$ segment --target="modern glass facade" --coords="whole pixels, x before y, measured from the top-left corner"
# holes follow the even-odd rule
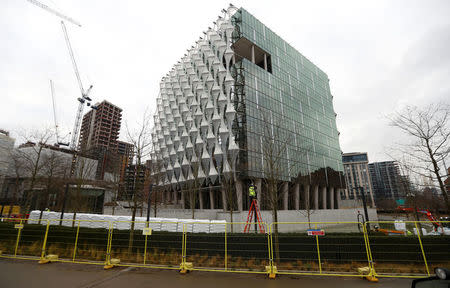
[[[345,185],[339,139],[328,79],[325,73],[245,10],[230,6],[199,39],[162,79],[160,83],[160,93],[157,98],[157,110],[154,116],[155,126],[152,136],[153,144],[152,162],[157,163],[160,168],[157,184],[166,190],[166,201],[186,207],[187,201],[198,201],[194,199],[186,200],[186,195],[192,195],[193,189],[199,193],[198,202],[188,204],[200,208],[218,209],[227,207],[223,184],[229,182],[234,184],[236,210],[248,209],[247,185],[253,180],[259,191],[263,191],[267,172],[267,157],[263,148],[270,142],[277,152],[276,161],[279,169],[276,173],[276,180],[282,187],[283,202],[282,209],[298,209],[313,205],[315,209],[338,209],[337,194]],[[271,136],[268,142],[267,132]]]
[[[287,148],[281,160],[284,164],[283,177],[287,181],[300,174],[305,175],[327,167],[339,172],[343,172],[342,158],[339,143],[339,136],[336,124],[336,115],[333,108],[328,76],[321,70],[284,40],[245,10],[241,8],[234,16],[235,30],[235,44],[240,44],[242,37],[261,49],[270,57],[270,70],[255,64],[249,59],[243,57],[235,65],[241,65],[245,82],[244,100],[245,104],[248,171],[248,177],[263,177],[264,158],[262,145],[264,130],[268,124],[278,132],[280,145],[285,145],[280,142],[287,142]]]

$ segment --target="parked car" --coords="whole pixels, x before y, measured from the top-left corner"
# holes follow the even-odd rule
[[[450,270],[445,268],[435,268],[435,272],[436,276],[434,276],[426,278],[417,279],[413,280],[411,287],[414,288],[446,288],[450,287]]]

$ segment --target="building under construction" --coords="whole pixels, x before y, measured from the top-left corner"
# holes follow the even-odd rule
[[[118,141],[122,117],[122,109],[105,100],[100,103],[95,104],[96,109],[92,109],[87,113],[83,117],[79,141],[79,148],[82,153],[86,153],[99,160],[97,172],[97,179],[104,179],[105,172],[120,173],[120,179],[123,180],[127,166],[132,163],[133,145],[122,141]]]

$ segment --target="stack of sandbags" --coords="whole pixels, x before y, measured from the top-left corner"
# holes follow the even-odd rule
[[[131,224],[130,226],[131,216],[116,216],[116,219],[114,223],[113,222],[114,228],[114,229],[125,230],[129,230],[131,226]]]
[[[146,226],[146,218],[144,217],[135,217],[135,224],[134,229],[137,230],[143,230]]]
[[[150,228],[154,231],[161,231],[161,227],[162,225],[161,221],[163,221],[163,218],[150,218],[149,224],[149,228]]]
[[[425,236],[428,234],[425,228],[422,228],[422,235]],[[414,234],[417,235],[417,229],[415,228],[413,228]]]
[[[209,233],[210,227],[210,220],[195,220],[191,221],[194,222],[193,227],[193,232],[196,233]]]
[[[38,224],[38,220],[40,215],[40,211],[38,210],[34,210],[30,212],[28,220],[28,224]]]
[[[402,231],[406,231],[406,223],[404,221],[400,220],[395,220],[394,222],[395,230]]]
[[[192,224],[186,224],[192,222],[192,219],[178,219],[177,228],[177,232],[192,232]],[[187,226],[184,228],[182,227]]]
[[[62,225],[68,227],[73,227],[71,226],[77,227],[78,225],[78,221],[74,221],[73,219],[74,213],[64,213],[63,218],[63,220]],[[80,225],[81,227],[81,222]]]
[[[175,218],[163,218],[161,222],[161,231],[176,232],[177,232],[178,226],[178,222],[179,220]]]
[[[225,233],[226,225],[226,221],[224,220],[211,220],[210,223],[210,227],[209,232],[212,233]]]
[[[42,219],[50,220],[49,221],[50,225],[58,225],[60,221],[61,212],[43,212],[43,216]],[[46,225],[47,223],[47,221],[41,221],[41,224]]]
[[[92,214],[78,213],[76,215],[76,220],[80,220],[80,227],[91,228],[92,224],[91,226],[90,215]]]
[[[91,214],[90,219],[91,219],[90,224],[91,222],[91,228],[99,228],[108,229],[109,227],[109,222],[107,221],[105,221],[105,215],[97,214]]]

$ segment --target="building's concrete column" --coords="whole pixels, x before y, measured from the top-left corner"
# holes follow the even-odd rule
[[[251,47],[251,59],[252,63],[255,63],[255,47],[253,44]]]
[[[267,64],[267,55],[268,54],[264,53],[264,68],[267,72],[268,69]]]
[[[330,192],[330,209],[335,209],[334,206],[334,202],[335,196],[334,198],[335,191],[334,187],[331,187],[329,188]]]
[[[283,195],[282,194],[283,200],[283,210],[288,210],[289,188],[289,182],[284,182],[282,187],[282,191]]]
[[[342,189],[338,188],[336,189],[335,202],[335,209],[339,209],[340,205],[341,197],[341,193]]]
[[[199,206],[201,210],[204,209],[203,196],[203,192],[200,188],[198,191],[199,205]]]
[[[327,187],[322,187],[322,209],[327,209]]]
[[[210,187],[209,190],[210,205],[210,209],[215,209],[215,195],[212,187]]]
[[[165,196],[165,204],[169,204],[170,202],[171,191],[166,191]]]
[[[164,206],[166,203],[166,193],[170,193],[170,191],[168,191],[164,190],[161,194],[162,198],[161,201]]]
[[[227,210],[227,199],[226,192],[224,187],[221,188],[222,201],[223,211],[226,212]]]
[[[297,182],[294,186],[294,198],[295,210],[299,210],[300,208],[300,184],[298,183]]]
[[[259,208],[260,210],[261,208],[262,191],[262,180],[260,179],[256,179],[255,182],[257,196],[257,200]]]
[[[345,195],[345,199],[349,199],[349,196],[348,189],[344,189]]]
[[[305,211],[308,207],[311,207],[309,206],[310,200],[310,185],[305,184],[304,187],[304,207]]]
[[[314,194],[313,198],[314,200],[314,204],[313,209],[318,210],[319,208],[319,187],[320,186],[316,185],[314,187]]]
[[[177,190],[174,190],[172,194],[173,194],[173,198],[172,196],[173,200],[173,204],[176,204],[174,205],[178,204]]]
[[[243,196],[242,189],[243,189],[242,185],[242,181],[240,180],[236,180],[235,186],[236,184],[237,207],[239,212],[242,212],[243,210]]]
[[[183,191],[181,191],[181,202],[180,200],[182,207],[182,209],[185,209],[185,192]]]

